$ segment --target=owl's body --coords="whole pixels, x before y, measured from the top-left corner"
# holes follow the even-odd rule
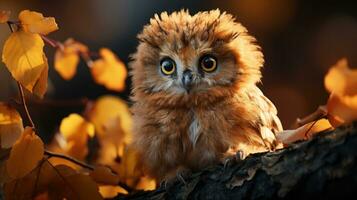
[[[182,171],[187,169],[195,171],[222,161],[228,155],[234,151],[241,150],[246,154],[273,149],[276,145],[274,133],[282,130],[275,107],[263,94],[255,84],[260,81],[260,69],[263,63],[263,57],[253,37],[248,35],[246,30],[241,24],[234,22],[233,16],[216,11],[202,12],[192,16],[185,11],[174,13],[170,15],[163,13],[160,17],[156,16],[138,37],[141,42],[131,64],[133,80],[133,98],[134,130],[133,145],[137,149],[145,171],[150,175],[158,180],[165,180],[173,178]]]

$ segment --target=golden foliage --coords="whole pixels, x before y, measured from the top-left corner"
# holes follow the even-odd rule
[[[43,56],[44,55],[43,50],[44,42],[38,34],[27,33],[21,30],[13,33],[10,36],[6,41],[4,45],[2,57],[3,61],[15,80],[19,81],[25,88],[32,92],[34,87],[36,83],[40,78],[41,74],[46,67],[46,62]]]
[[[124,137],[129,136],[131,131],[130,131],[132,123],[131,115],[128,107],[126,103],[122,100],[117,97],[109,95],[105,95],[97,99],[93,106],[92,110],[89,114],[89,118],[91,122],[95,125],[98,136],[99,137],[106,135],[112,135],[110,134],[120,135],[116,133],[111,132],[111,130],[121,128],[123,132],[120,138],[116,138],[116,141],[122,141]],[[118,123],[110,123],[117,118]],[[112,126],[118,126],[117,128],[113,128]],[[124,141],[128,141],[125,138]]]
[[[34,33],[46,35],[51,32],[52,32],[59,29],[53,17],[45,17],[40,13],[32,11],[26,10],[22,10],[24,11],[21,11],[18,17],[21,23],[22,27],[24,31],[30,33]]]
[[[55,70],[60,74],[63,79],[68,80],[72,79],[76,73],[78,63],[79,63],[80,58],[78,54],[80,53],[84,53],[88,51],[88,48],[83,44],[76,41],[71,38],[70,38],[65,41],[63,48],[59,48],[56,50],[55,57],[55,63],[54,61]]]
[[[9,176],[16,179],[24,176],[34,169],[37,165],[39,161],[43,158],[44,152],[44,145],[42,141],[35,133],[32,128],[26,127],[19,140],[16,141],[11,150],[9,159],[7,161],[6,165]]]
[[[326,90],[331,93],[333,93],[339,95],[356,95],[357,93],[357,70],[353,70],[349,68],[348,64],[347,59],[344,58],[340,60],[333,66],[332,66],[326,75],[324,81]]]
[[[113,52],[106,48],[102,48],[99,52],[101,58],[93,62],[93,64],[91,67],[91,72],[94,79],[97,83],[103,85],[108,89],[116,91],[121,91],[124,89],[125,85],[125,81],[127,74],[125,66],[123,62],[119,60]]]
[[[119,177],[115,174],[107,167],[103,166],[98,166],[100,167],[96,167],[92,172],[90,172],[89,176],[92,177],[93,180],[100,184],[107,185],[117,185],[119,182]]]
[[[35,133],[33,128],[23,128],[22,120],[18,112],[7,104],[0,102],[0,140],[1,144],[0,153],[0,183],[2,183],[6,199],[102,199],[102,197],[113,197],[120,193],[128,193],[117,184],[122,183],[142,189],[156,187],[154,182],[135,169],[138,162],[134,149],[127,148],[130,141],[131,114],[125,102],[115,96],[105,96],[98,99],[83,117],[77,114],[71,114],[62,120],[60,127],[60,133],[56,135],[56,139],[49,148],[66,155],[56,156],[47,151],[45,156],[44,143]],[[12,33],[6,41],[3,48],[2,59],[14,79],[30,92],[41,98],[45,95],[47,89],[48,73],[49,68],[46,56],[43,51],[44,41],[57,49],[54,62],[55,70],[66,80],[72,79],[76,72],[77,66],[81,57],[85,60],[95,81],[108,89],[119,91],[124,90],[127,73],[125,66],[108,48],[100,49],[98,60],[92,61],[88,47],[72,39],[66,40],[63,44],[44,35],[59,29],[53,17],[45,17],[40,13],[23,9],[19,15],[19,22],[9,21],[10,12],[0,10],[0,23],[8,23]],[[85,160],[89,151],[87,145],[89,138],[94,136],[96,130],[98,134],[99,150],[100,157],[93,162],[106,164],[111,168],[99,166],[89,173],[83,170],[78,162],[62,156],[68,155],[81,160]],[[27,117],[31,120],[28,111],[26,110]],[[84,167],[88,170],[92,167]]]
[[[23,128],[23,124],[22,119],[18,112],[8,104],[1,102],[0,103],[0,134],[1,148],[8,148],[12,147],[12,146],[21,135],[24,129]]]
[[[84,118],[77,114],[70,114],[70,115],[62,120],[60,127],[60,132],[66,142],[67,142],[66,151],[70,155],[74,157],[79,159],[84,160],[84,159],[88,152],[87,142],[88,136],[93,137],[94,135],[94,125],[91,123],[85,120]]]
[[[0,25],[2,23],[6,23],[9,19],[11,12],[9,11],[0,10]]]
[[[343,124],[349,123],[357,119],[357,95],[351,96],[340,96],[335,94],[331,94],[329,99],[327,103],[328,117],[328,119],[333,126],[337,127]]]
[[[49,68],[48,66],[48,62],[46,57],[44,53],[43,55],[44,63],[44,68],[41,73],[38,80],[36,82],[33,88],[33,94],[41,98],[43,98],[47,90],[48,72]]]
[[[349,68],[348,63],[346,59],[342,59],[337,62],[337,64],[331,67],[329,71],[325,77],[325,87],[331,94],[328,100],[327,104],[328,118],[331,124],[335,127],[348,123],[352,122],[353,120],[357,120],[357,70],[353,70]]]
[[[60,165],[54,166],[46,160],[43,160],[37,168],[23,178],[18,180],[14,180],[9,182],[5,184],[5,191],[6,199],[31,199],[36,194],[41,197],[48,197],[48,199],[95,199],[102,199],[99,193],[98,188],[96,184],[89,176],[79,173],[73,169],[69,167],[64,165]]]

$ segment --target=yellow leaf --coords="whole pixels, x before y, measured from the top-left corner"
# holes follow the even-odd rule
[[[11,13],[12,12],[8,11],[1,10],[0,13],[0,25],[2,23],[6,23],[9,19]]]
[[[24,129],[23,128],[23,124],[22,119],[19,113],[13,108],[9,105],[5,103],[0,102],[0,134],[1,148],[10,148],[16,141],[20,136]]]
[[[332,127],[328,120],[324,119],[321,119],[316,122],[311,122],[293,130],[285,130],[277,134],[277,140],[285,144],[290,144],[296,141],[303,140],[309,138],[315,134],[328,129],[332,128]]]
[[[331,94],[329,99],[327,103],[328,117],[329,122],[333,125],[331,126],[337,127],[343,124],[349,123],[355,120],[357,120],[357,95],[351,96],[342,96],[334,94]]]
[[[116,185],[119,183],[119,179],[118,175],[114,174],[108,167],[102,166],[98,166],[100,167],[97,167],[89,174],[92,179],[99,184],[108,185]]]
[[[45,17],[40,13],[32,11],[26,10],[24,10],[20,12],[19,17],[18,17],[25,32],[32,33],[36,33],[46,35],[51,32],[52,32],[59,29],[55,21],[55,18],[51,17]]]
[[[34,132],[31,127],[26,127],[19,140],[16,141],[11,150],[9,159],[7,161],[6,166],[10,177],[15,179],[23,177],[36,167],[39,161],[43,158],[44,152],[44,145],[42,141]]]
[[[94,125],[91,123],[85,120],[84,118],[77,114],[70,114],[70,115],[62,120],[60,127],[60,131],[64,138],[68,141],[79,141],[83,140],[83,138],[87,139],[87,135],[93,137],[94,135]]]
[[[58,188],[62,188],[61,189],[60,191],[54,191],[52,192],[57,192],[57,194],[59,194],[60,199],[68,199],[89,200],[87,199],[93,200],[97,200],[103,199],[100,194],[98,186],[96,184],[89,176],[81,174],[76,173],[76,174],[69,175],[63,174],[61,170],[59,169],[58,168],[59,174],[60,172],[64,180],[59,181],[54,184],[53,190],[58,190]]]
[[[26,33],[26,32],[20,30],[13,33],[10,36],[6,41],[4,45],[2,57],[3,61],[15,80],[19,81],[25,88],[32,92],[34,86],[39,79],[43,71],[46,67],[44,57],[43,49],[44,43],[40,36],[37,34]]]
[[[130,146],[129,146],[125,148],[121,161],[117,169],[117,172],[120,178],[120,180],[124,182],[125,181],[128,185],[132,185],[134,181],[133,180],[139,179],[142,174],[142,173],[137,167],[138,159],[136,151]]]
[[[110,186],[104,185],[106,186],[99,186],[99,191],[101,195],[105,198],[112,198],[116,197],[119,193],[124,194],[128,194],[128,192],[124,189],[118,186],[112,186],[108,185]]]
[[[324,80],[326,89],[331,93],[333,93],[339,95],[357,95],[357,70],[353,70],[349,68],[348,63],[346,58],[339,60],[335,65],[331,67]]]
[[[69,116],[63,119],[60,126],[60,130],[61,134],[66,142],[67,142],[64,150],[67,154],[79,159],[83,160],[87,154],[88,153],[88,149],[87,144],[88,136],[93,137],[94,135],[94,125],[91,123],[82,118],[80,115],[76,114],[70,114]]]
[[[137,190],[154,190],[156,188],[156,184],[155,180],[146,176],[142,176],[144,177],[141,177],[139,182],[136,187]]]
[[[63,49],[57,49],[56,53],[55,54],[55,69],[65,80],[69,80],[73,78],[73,77],[76,73],[77,67],[79,60],[79,53],[83,53],[88,51],[88,48],[84,45],[70,38],[65,41]]]
[[[129,136],[131,132],[132,121],[132,117],[128,107],[124,101],[117,97],[109,95],[107,95],[99,98],[95,103],[92,109],[89,114],[89,118],[91,122],[95,125],[96,131],[101,139],[107,135],[113,134],[120,138],[116,138],[116,142],[119,142],[120,139],[121,138]],[[109,130],[117,129],[112,126],[119,126],[119,127],[124,135],[120,135],[120,133],[114,131],[114,133]]]
[[[106,48],[102,48],[99,53],[101,57],[102,58],[95,61],[94,61],[92,67],[91,65],[91,70],[92,76],[97,83],[103,85],[108,89],[116,91],[121,91],[124,89],[125,85],[125,81],[127,74],[127,72],[125,66],[123,62],[119,60],[113,52]]]
[[[39,79],[36,82],[33,89],[33,93],[40,98],[44,98],[43,97],[47,90],[48,72],[49,69],[47,59],[45,55],[46,54],[43,54],[44,60],[44,68],[40,75]]]

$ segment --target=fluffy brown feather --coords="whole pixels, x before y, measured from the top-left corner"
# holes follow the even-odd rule
[[[260,69],[264,62],[260,47],[255,44],[255,38],[249,35],[245,27],[235,21],[232,15],[215,10],[192,15],[183,10],[169,15],[165,12],[154,16],[138,36],[140,43],[130,65],[133,84],[133,90],[132,99],[134,103],[132,110],[135,122],[133,144],[138,151],[144,168],[147,173],[158,180],[166,180],[174,177],[183,170],[198,170],[223,160],[231,149],[243,150],[246,154],[274,149],[276,145],[274,132],[283,130],[274,105],[264,95],[255,84],[260,81],[261,75]],[[205,55],[212,55],[217,61],[217,69],[211,73],[202,72],[200,68],[200,58]],[[160,72],[160,60],[168,56],[176,62],[176,70],[174,75],[166,76]],[[182,85],[183,72],[189,70],[193,75],[193,86],[187,91]]]

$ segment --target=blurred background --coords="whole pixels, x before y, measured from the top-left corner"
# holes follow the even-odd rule
[[[257,39],[263,50],[266,62],[263,71],[263,80],[260,86],[264,92],[276,105],[285,128],[289,128],[297,117],[302,117],[312,112],[320,105],[327,101],[328,95],[324,88],[323,79],[329,67],[334,64],[341,58],[346,57],[351,67],[357,66],[357,6],[353,1],[309,0],[209,0],[202,1],[190,0],[98,0],[0,0],[0,9],[12,11],[12,19],[16,19],[20,10],[27,9],[40,12],[47,16],[55,17],[60,29],[48,36],[61,42],[71,37],[89,46],[92,51],[96,51],[102,47],[107,47],[113,50],[123,62],[128,63],[130,54],[134,52],[137,44],[136,35],[155,13],[166,11],[171,12],[184,8],[189,9],[191,13],[218,8],[234,15]],[[45,50],[49,59],[50,69],[50,88],[46,96],[48,103],[30,102],[30,108],[35,122],[44,135],[44,139],[49,141],[51,133],[55,132],[62,118],[73,112],[83,112],[83,106],[80,100],[84,97],[95,99],[104,94],[114,94],[130,102],[128,98],[130,91],[130,79],[127,80],[127,89],[120,93],[114,93],[94,83],[86,65],[82,62],[78,68],[77,76],[69,82],[64,80],[53,70],[53,61],[54,49],[47,46]],[[3,63],[0,63],[0,101],[6,101],[17,96],[17,87]],[[0,25],[0,47],[11,33],[6,25]],[[51,100],[62,101],[63,104],[51,103]]]

